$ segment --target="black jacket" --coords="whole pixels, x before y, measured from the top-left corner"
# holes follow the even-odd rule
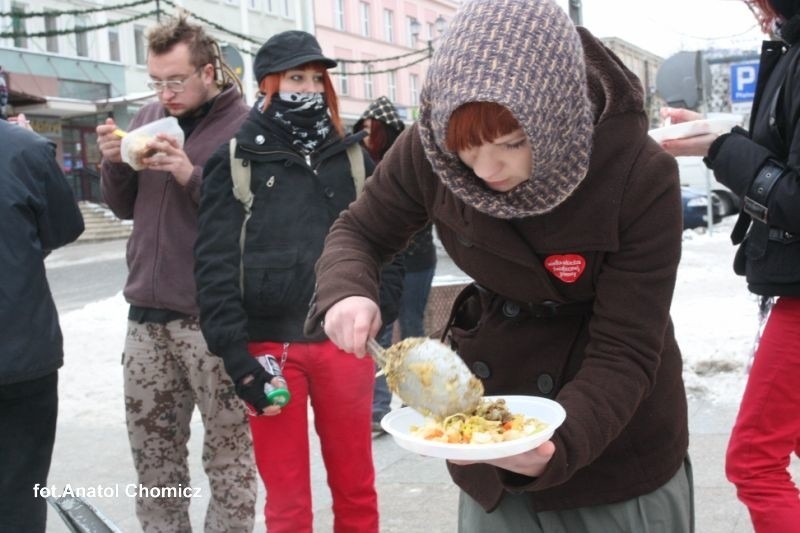
[[[779,169],[763,203],[766,208],[766,222],[753,220],[746,238],[738,250],[734,266],[737,273],[746,275],[749,289],[754,293],[767,296],[800,296],[800,224],[800,109],[800,46],[791,46],[779,41],[765,41],[762,47],[759,76],[751,117],[749,132],[737,127],[730,133],[719,137],[710,148],[706,163],[714,172],[715,177],[742,198],[758,196],[753,185],[760,172],[770,166]],[[734,243],[739,244],[750,217],[744,213],[733,235]]]
[[[201,327],[211,352],[223,358],[227,371],[235,381],[253,371],[256,365],[246,349],[247,343],[256,341],[305,342],[322,340],[325,336],[309,337],[303,334],[303,326],[315,285],[314,266],[321,253],[328,230],[340,213],[355,199],[356,191],[346,151],[348,145],[359,142],[359,136],[340,137],[334,133],[307,160],[289,146],[282,131],[254,107],[237,135],[237,157],[248,160],[251,168],[251,188],[255,196],[246,233],[243,258],[239,241],[244,212],[241,203],[233,196],[228,144],[221,146],[206,163],[199,212],[199,232],[195,247],[195,271]],[[387,301],[393,301],[385,311],[396,318],[402,284],[402,271],[394,268],[384,275]],[[373,164],[364,153],[366,174],[372,174]],[[240,258],[244,268],[244,282],[240,286]]]
[[[56,161],[54,148],[46,139],[19,126],[0,120],[0,137],[4,145],[0,153],[0,273],[0,385],[32,380],[53,372],[63,365],[62,337],[56,309],[46,278],[44,259],[48,252],[74,241],[84,231],[84,223],[71,189]]]

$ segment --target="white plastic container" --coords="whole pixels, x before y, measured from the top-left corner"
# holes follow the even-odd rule
[[[160,133],[167,134],[177,139],[179,147],[183,147],[184,141],[184,134],[175,117],[166,117],[144,125],[127,133],[122,139],[121,144],[121,157],[124,162],[128,164],[135,170],[141,170],[146,167],[142,162],[142,158],[151,157],[157,153],[147,148],[145,144],[154,139],[156,135]]]

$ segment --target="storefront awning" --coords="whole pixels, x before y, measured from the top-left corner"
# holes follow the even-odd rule
[[[14,107],[44,103],[46,101],[45,98],[24,92],[15,90],[12,87],[9,91],[9,105]]]

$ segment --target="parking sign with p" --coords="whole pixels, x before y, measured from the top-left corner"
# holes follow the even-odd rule
[[[751,103],[754,97],[758,75],[759,64],[758,61],[748,61],[746,62],[734,63],[730,65],[730,98],[732,104],[743,103]]]

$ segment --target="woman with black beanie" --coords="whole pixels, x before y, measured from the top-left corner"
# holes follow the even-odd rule
[[[338,113],[337,97],[327,70],[337,63],[323,55],[316,38],[304,31],[287,31],[271,37],[258,52],[253,63],[261,94],[236,136],[237,148],[233,159],[226,143],[206,163],[199,215],[199,233],[195,248],[200,323],[211,352],[221,357],[241,399],[249,406],[256,465],[267,490],[265,513],[268,532],[311,532],[313,524],[308,422],[310,400],[333,501],[334,531],[378,532],[378,515],[370,422],[374,369],[372,361],[347,357],[323,334],[305,336],[303,326],[315,284],[314,268],[330,226],[356,197],[356,167],[369,176],[374,165],[358,144],[359,136],[345,135]],[[253,199],[250,218],[233,192],[232,165],[247,165]],[[265,393],[287,386],[292,400],[272,405]],[[267,355],[273,356],[273,366],[263,364]]]

